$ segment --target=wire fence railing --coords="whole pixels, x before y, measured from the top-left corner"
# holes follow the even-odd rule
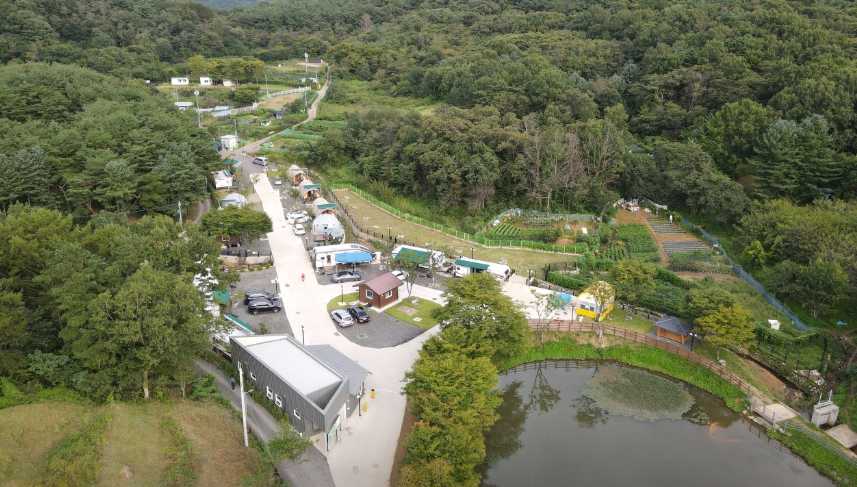
[[[720,249],[724,258],[728,261],[731,266],[732,270],[736,275],[747,283],[755,290],[760,293],[769,304],[792,321],[795,327],[802,331],[806,331],[810,328],[793,312],[778,299],[766,290],[764,286],[749,273],[736,261],[730,256],[725,251],[720,243],[719,239],[702,228],[682,217],[682,224],[696,233],[713,246]]]
[[[465,242],[491,248],[525,249],[543,252],[579,255],[589,250],[588,245],[582,243],[560,244],[547,243],[518,239],[489,239],[482,236],[462,231],[400,210],[365,191],[350,184],[335,183],[331,185],[331,191],[347,190],[356,194],[373,205],[394,216],[415,224],[420,225]],[[345,208],[340,202],[339,207]]]
[[[689,350],[683,346],[659,338],[655,336],[641,333],[628,329],[604,324],[572,321],[568,320],[529,320],[530,327],[536,330],[569,333],[586,333],[612,336],[636,343],[642,344],[660,349],[679,356],[689,361],[700,365],[708,369],[723,379],[739,388],[743,392],[751,396],[760,396],[756,388],[732,372],[726,367],[717,362]]]

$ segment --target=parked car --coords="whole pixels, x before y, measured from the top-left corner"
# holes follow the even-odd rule
[[[245,294],[244,303],[247,306],[251,301],[258,300],[270,300],[277,299],[276,294],[267,291],[261,290],[247,290]]]
[[[408,273],[406,271],[400,270],[395,270],[391,272],[395,277],[396,277],[403,282],[405,282],[406,281],[408,277]]]
[[[306,223],[310,221],[310,218],[306,215],[300,215],[302,216],[297,217],[294,222],[296,224],[301,224]]]
[[[432,277],[432,270],[430,266],[422,264],[420,264],[417,268],[417,275],[421,277],[430,278]]]
[[[331,276],[331,280],[336,283],[339,283],[353,281],[359,281],[363,279],[360,273],[356,271],[346,271],[337,272]]]
[[[281,311],[281,304],[279,299],[261,299],[251,300],[248,305],[248,312],[251,314],[256,314],[260,312],[272,312],[276,313]]]
[[[263,156],[258,156],[253,159],[253,164],[259,165],[265,167],[268,165],[268,158]]]
[[[293,227],[293,233],[298,236],[301,236],[306,234],[305,228],[302,224],[298,224],[296,223]]]
[[[277,187],[282,186],[282,180],[280,179],[275,179],[273,182],[273,186]]]
[[[363,306],[351,306],[347,308],[348,312],[353,319],[355,321],[359,323],[366,323],[370,321],[370,317]]]
[[[352,326],[354,323],[352,316],[344,309],[338,309],[331,311],[331,317],[338,326],[343,328]]]

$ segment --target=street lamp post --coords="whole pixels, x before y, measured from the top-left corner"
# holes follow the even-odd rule
[[[304,325],[301,325],[302,339],[302,344],[305,345],[305,332]]]
[[[194,92],[196,109],[198,122],[198,128],[202,128],[201,121],[201,115],[199,110],[198,99],[199,92],[200,91],[196,90]]]
[[[247,424],[246,404],[244,386],[243,371],[242,366],[240,361],[238,361],[238,366],[240,385],[240,396],[241,402],[242,420],[242,424],[244,444],[245,448],[249,447]]]

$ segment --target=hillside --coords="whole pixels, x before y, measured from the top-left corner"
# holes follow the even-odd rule
[[[273,485],[270,465],[266,464],[258,449],[243,449],[240,422],[235,420],[232,412],[215,403],[178,401],[170,403],[135,404],[120,403],[98,407],[66,402],[46,402],[0,409],[0,475],[5,486],[59,485],[130,486],[151,485],[174,486],[246,486],[261,487]]]

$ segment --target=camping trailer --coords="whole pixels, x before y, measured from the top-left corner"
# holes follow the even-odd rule
[[[371,263],[374,259],[374,254],[370,249],[362,245],[353,243],[341,244],[320,246],[314,247],[311,251],[315,264],[316,270],[331,270],[335,269],[337,265]]]
[[[346,235],[342,225],[333,213],[325,212],[318,215],[312,222],[312,236],[314,241],[319,242],[333,242],[337,243],[342,241]]]
[[[454,262],[453,275],[456,277],[463,277],[473,273],[486,272],[499,279],[504,280],[508,280],[512,273],[510,267],[506,265],[473,259],[464,257],[460,257]]]
[[[171,85],[174,86],[188,86],[189,84],[189,78],[187,77],[172,77],[171,80]]]
[[[407,245],[398,245],[392,250],[391,254],[392,260],[397,261],[401,260],[416,263],[414,264],[430,267],[436,267],[441,265],[445,260],[445,256],[443,252]]]

